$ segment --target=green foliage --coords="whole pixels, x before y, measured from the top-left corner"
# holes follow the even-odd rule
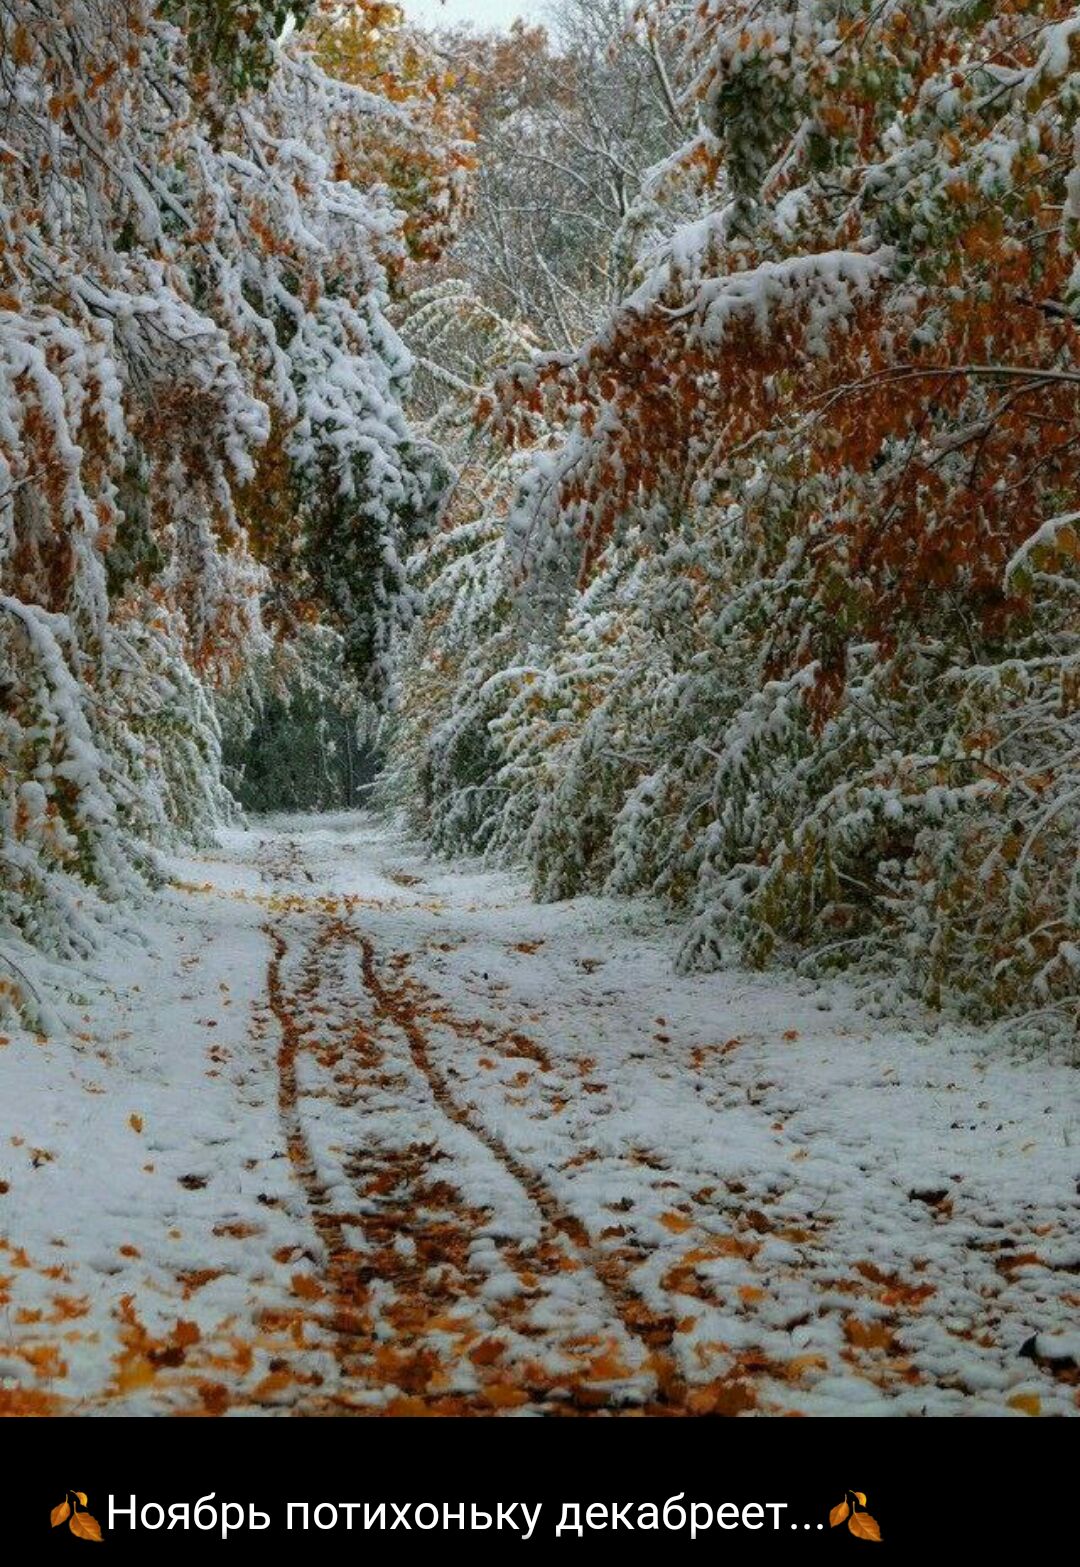
[[[250,732],[243,742],[233,738],[222,751],[226,776],[239,803],[249,812],[349,810],[363,803],[376,772],[377,754],[359,737],[355,715],[341,708],[328,695],[294,682],[281,693],[271,691],[263,694]]]
[[[364,803],[379,766],[372,713],[347,670],[342,641],[331,632],[309,630],[285,653],[259,662],[242,687],[220,703],[224,725],[223,766],[230,788],[243,808],[254,812],[350,809]]]
[[[300,27],[312,8],[312,0],[161,0],[161,14],[183,28],[187,38],[194,72],[210,75],[215,87],[229,97],[265,88],[274,68],[274,47],[290,18]]]

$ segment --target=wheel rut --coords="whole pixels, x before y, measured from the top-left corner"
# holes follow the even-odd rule
[[[358,1254],[348,1241],[344,1216],[335,1212],[326,1189],[319,1176],[313,1152],[305,1131],[300,1108],[297,1063],[305,1044],[293,1002],[283,982],[283,965],[288,953],[288,943],[279,930],[265,926],[271,946],[267,985],[270,1008],[279,1026],[280,1040],[277,1057],[279,1115],[291,1170],[301,1188],[315,1230],[326,1252],[325,1280],[333,1314],[323,1322],[337,1337],[339,1352],[368,1346],[371,1326],[366,1310],[366,1298]],[[317,992],[318,974],[309,954],[304,989],[313,995]]]
[[[417,1141],[397,1150],[366,1146],[349,1156],[344,1169],[357,1195],[356,1213],[342,1213],[331,1200],[305,1127],[298,1064],[304,1052],[315,1048],[310,1013],[325,984],[327,963],[345,964],[356,953],[374,1021],[347,1015],[339,1052],[359,1076],[387,1076],[377,1039],[380,1023],[396,1029],[439,1114],[483,1146],[538,1213],[543,1227],[539,1244],[501,1243],[506,1259],[541,1291],[567,1266],[588,1270],[628,1338],[640,1345],[655,1388],[644,1407],[649,1413],[680,1413],[686,1392],[670,1349],[675,1322],[653,1310],[629,1282],[626,1263],[597,1251],[585,1225],[495,1133],[455,1098],[410,997],[380,976],[374,944],[347,916],[323,914],[305,944],[294,986],[285,979],[291,944],[281,928],[269,923],[268,999],[281,1036],[277,1052],[278,1106],[287,1155],[323,1250],[319,1305],[311,1314],[331,1335],[346,1388],[389,1380],[402,1396],[390,1404],[393,1412],[481,1413],[527,1401],[559,1413],[614,1412],[627,1407],[625,1396],[575,1384],[557,1406],[546,1402],[559,1378],[534,1362],[522,1365],[516,1388],[499,1379],[472,1397],[439,1388],[441,1374],[424,1342],[425,1330],[452,1318],[463,1291],[481,1287],[484,1279],[470,1271],[469,1249],[477,1232],[494,1216],[467,1203],[439,1166],[448,1157],[433,1144]],[[393,1345],[381,1340],[371,1307],[372,1294],[390,1286],[400,1295],[388,1312],[396,1331]],[[520,1300],[492,1304],[493,1331],[536,1334],[523,1320]],[[490,1336],[468,1352],[473,1363],[499,1359]],[[416,1254],[412,1265],[400,1255],[401,1240]],[[452,1277],[444,1287],[438,1280],[440,1268]],[[423,1210],[439,1210],[431,1221]]]
[[[427,1082],[433,1098],[444,1116],[480,1142],[520,1187],[551,1230],[565,1239],[601,1286],[623,1328],[646,1348],[656,1380],[655,1411],[676,1409],[683,1403],[686,1390],[669,1350],[675,1321],[658,1316],[628,1281],[626,1265],[618,1258],[604,1255],[595,1248],[585,1225],[563,1204],[544,1181],[508,1148],[494,1132],[455,1099],[446,1077],[433,1060],[428,1039],[409,996],[380,979],[373,942],[368,937],[356,935],[362,954],[363,979],[377,1013],[390,1020],[406,1038],[414,1064]]]

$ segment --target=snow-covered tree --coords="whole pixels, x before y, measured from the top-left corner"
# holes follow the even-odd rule
[[[3,0],[0,6],[0,620],[0,981],[21,1006],[33,1000],[22,942],[67,958],[87,954],[95,938],[98,897],[117,901],[151,865],[147,844],[206,830],[230,806],[218,778],[219,740],[211,693],[234,679],[290,616],[329,618],[373,691],[386,689],[394,640],[414,608],[401,563],[432,509],[440,480],[435,453],[412,437],[400,408],[411,360],[386,316],[391,278],[408,258],[403,219],[386,179],[391,147],[404,165],[420,134],[408,91],[392,92],[378,73],[367,86],[329,76],[314,53],[346,8],[322,6],[313,39],[297,26],[309,8],[212,0],[44,0],[31,7]],[[347,25],[379,32],[392,9],[358,0]],[[423,132],[430,187],[438,148],[429,124]]]
[[[1064,0],[987,5],[973,0],[806,0],[674,2],[662,9],[680,40],[671,78],[686,139],[646,177],[623,234],[634,249],[627,293],[585,339],[507,370],[479,416],[517,452],[514,491],[487,508],[477,526],[501,526],[515,632],[498,669],[487,668],[477,777],[500,821],[486,836],[531,863],[539,892],[557,896],[587,886],[662,893],[688,909],[687,963],[714,962],[735,945],[756,961],[787,942],[809,965],[863,959],[890,966],[923,995],[1073,1029],[1080,981],[1077,545],[1076,274],[1080,12]],[[432,733],[443,736],[475,701],[472,674],[451,690]],[[436,777],[437,820],[453,823],[460,786],[450,771]]]
[[[576,343],[620,296],[625,281],[624,222],[637,201],[647,169],[678,144],[681,120],[666,71],[670,29],[660,17],[634,27],[628,0],[558,0],[543,10],[543,25],[518,20],[506,34],[479,34],[465,29],[440,37],[439,46],[459,77],[455,93],[466,106],[477,136],[470,218],[446,257],[443,266],[464,279],[500,316],[526,325],[541,341],[566,348]]]

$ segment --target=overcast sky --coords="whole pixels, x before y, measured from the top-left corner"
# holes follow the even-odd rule
[[[472,21],[479,27],[507,27],[518,15],[539,21],[544,9],[543,0],[400,0],[407,15],[418,22],[453,24]]]

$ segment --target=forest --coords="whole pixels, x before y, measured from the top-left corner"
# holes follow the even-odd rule
[[[502,30],[424,21],[390,0],[0,0],[0,1046],[5,1120],[45,1089],[12,1065],[17,1049],[95,1054],[104,995],[136,1005],[116,977],[196,898],[257,902],[271,956],[259,1029],[283,1030],[286,1093],[304,1094],[300,1013],[330,972],[304,990],[273,917],[301,922],[347,991],[354,965],[445,1109],[455,1079],[419,1038],[417,1016],[465,1034],[344,927],[365,911],[398,955],[428,899],[449,899],[477,953],[506,916],[523,966],[562,939],[577,981],[604,924],[649,947],[639,1004],[648,1049],[663,1057],[681,997],[695,1019],[673,1083],[759,1026],[792,1042],[829,1010],[836,1026],[805,1092],[827,1096],[852,1032],[922,1040],[928,1072],[959,1080],[954,1052],[972,1050],[970,1091],[1021,1117],[1042,1091],[1068,1122],[1080,1027],[1080,7],[1066,0],[557,0]],[[918,1311],[920,1281],[898,1278],[895,1225],[868,1263],[873,1318],[803,1347],[785,1380],[774,1340],[724,1332],[724,1364],[680,1361],[630,1257],[594,1268],[619,1321],[568,1385],[695,1413],[787,1410],[836,1352],[881,1368],[873,1396],[926,1403],[895,1313]],[[762,1202],[747,1238],[706,1256],[711,1284],[665,1252],[650,1285],[722,1311],[724,1267],[753,1314]],[[985,1393],[1024,1413],[1077,1411],[1075,1335],[1059,1354],[1040,1347]],[[159,1397],[151,1331],[128,1305],[112,1312],[122,1360],[109,1399]],[[416,1348],[364,1384],[380,1409],[478,1396],[416,1370]],[[64,1376],[38,1347],[0,1394],[19,1413],[52,1412]],[[943,1217],[938,1146],[911,1150],[900,1207]],[[519,1406],[521,1349],[471,1361],[495,1411]],[[289,1298],[342,1300],[349,1240],[319,1224],[324,1273]],[[279,1387],[263,1367],[255,1404],[271,1407],[329,1383],[303,1359]],[[322,1168],[318,1151],[298,1098],[282,1124],[294,1166]],[[691,1221],[673,1198],[642,1244],[679,1245]],[[986,1388],[924,1367],[946,1411]],[[1031,1333],[1058,1331],[1068,1280],[1046,1262],[1054,1286]],[[193,1396],[218,1414],[237,1384],[202,1371]],[[1036,1161],[1057,1226],[1060,1142]],[[338,860],[376,843],[381,868],[349,881]],[[425,933],[429,985],[458,949]],[[522,1044],[512,1071],[539,1081],[555,1069]],[[769,1214],[782,1251],[812,1226]],[[531,990],[506,1026],[515,1039],[543,1001]],[[144,1136],[126,1092],[116,1136]],[[462,1182],[460,1224],[486,1208]],[[737,1029],[723,1010],[742,996],[754,1016]],[[543,1224],[575,1204],[556,1183]]]

